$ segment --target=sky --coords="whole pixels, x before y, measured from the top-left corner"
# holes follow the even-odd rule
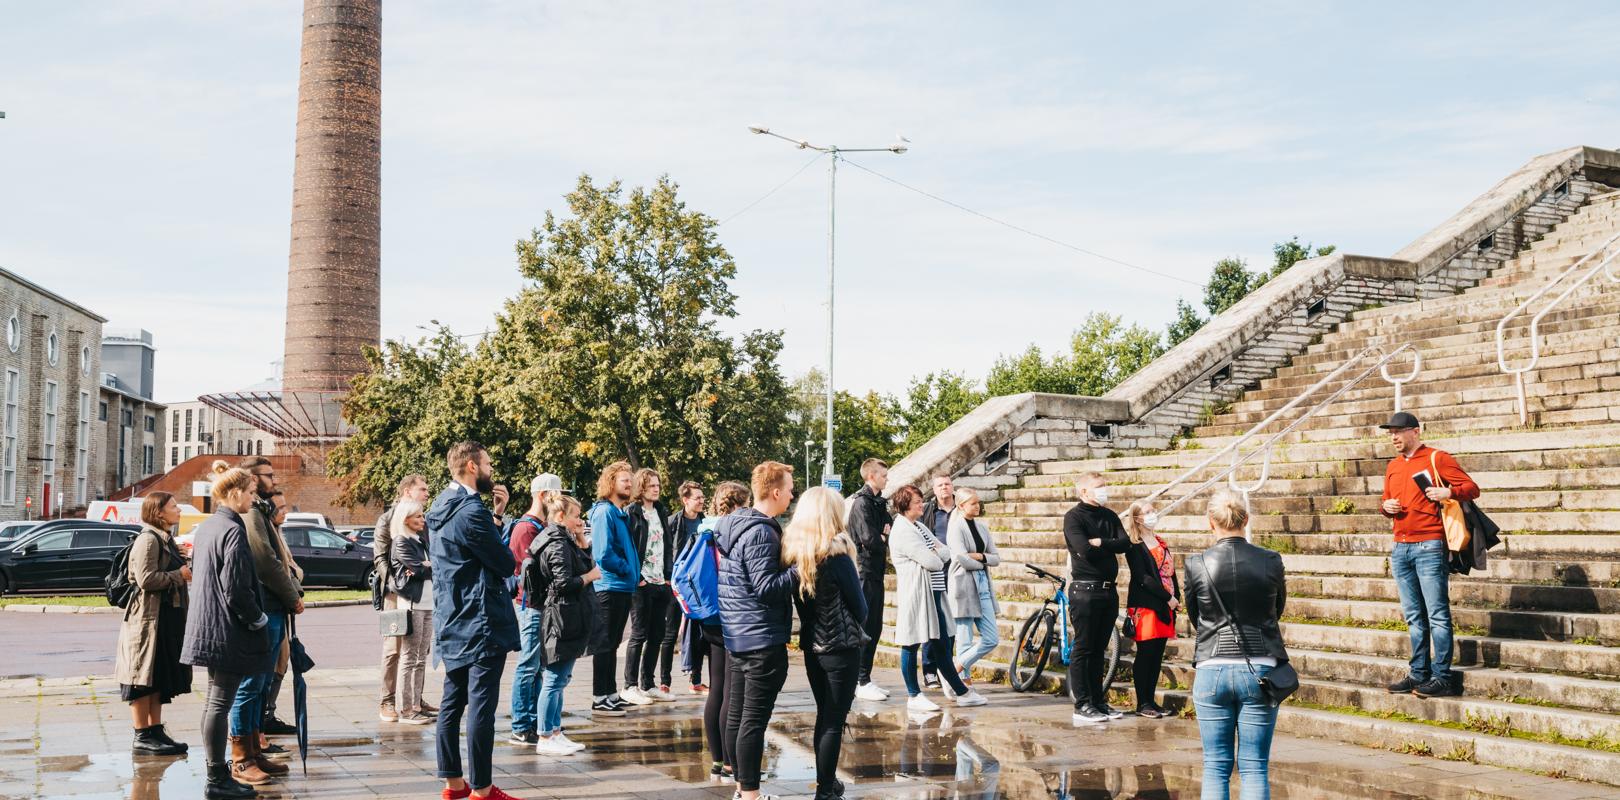
[[[669,174],[690,207],[725,221],[717,233],[738,264],[739,314],[725,330],[783,329],[782,367],[791,377],[826,362],[827,161],[746,129],[755,124],[821,144],[883,148],[906,136],[910,151],[849,157],[891,179],[1068,245],[1002,227],[845,164],[837,176],[837,386],[902,393],[912,377],[944,368],[981,378],[1000,353],[1061,349],[1088,313],[1102,311],[1160,330],[1220,257],[1269,263],[1271,244],[1292,236],[1359,254],[1388,256],[1536,155],[1574,145],[1620,146],[1620,74],[1612,68],[1620,6],[1584,1],[1549,9],[1521,3],[992,3],[387,1],[383,11],[383,336],[417,338],[430,319],[476,334],[521,286],[513,248],[583,175],[640,186]],[[146,328],[156,336],[158,401],[173,402],[260,382],[282,350],[301,17],[295,0],[121,0],[0,3],[0,264],[108,317],[108,328]]]

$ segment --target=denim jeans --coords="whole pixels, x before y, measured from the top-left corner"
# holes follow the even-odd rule
[[[1408,625],[1411,644],[1410,677],[1418,681],[1450,677],[1453,654],[1453,627],[1449,598],[1449,559],[1443,539],[1414,543],[1396,543],[1391,557],[1391,570],[1396,582],[1403,614]],[[1433,647],[1433,657],[1431,662],[1430,651],[1431,640]]]
[[[1193,695],[1204,758],[1201,800],[1227,800],[1234,763],[1234,737],[1236,741],[1235,759],[1241,782],[1241,800],[1269,800],[1269,758],[1277,710],[1263,695],[1258,684],[1258,677],[1269,673],[1271,666],[1255,665],[1253,673],[1246,664],[1196,668]]]
[[[229,728],[231,736],[243,736],[257,732],[262,726],[264,703],[275,676],[273,661],[270,671],[245,675],[239,684],[229,713]],[[269,613],[265,631],[273,652],[278,651],[280,641],[285,637],[286,617],[284,613]]]
[[[950,639],[944,635],[948,622],[943,592],[931,592],[934,613],[942,635],[925,643],[901,646],[900,668],[908,696],[918,696],[921,692],[917,676],[919,648],[922,652],[923,670],[927,672],[930,664],[948,663],[950,655]],[[956,695],[965,694],[968,690],[954,670],[936,670]]]
[[[541,718],[539,733],[550,736],[560,732],[565,687],[569,684],[577,658],[545,665],[539,703]]]
[[[963,674],[969,674],[974,663],[994,650],[999,643],[999,634],[988,574],[983,570],[966,573],[972,576],[977,588],[979,616],[971,618],[958,617],[955,621],[956,635],[955,659]],[[972,642],[975,628],[978,636],[977,643]]]
[[[542,613],[540,609],[518,608],[518,615],[521,649],[515,668],[511,700],[512,729],[516,732],[536,732],[537,703],[541,685],[541,672],[544,658],[543,638],[541,630]]]

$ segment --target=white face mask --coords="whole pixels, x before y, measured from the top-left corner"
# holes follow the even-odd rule
[[[1108,490],[1106,486],[1100,486],[1093,488],[1092,493],[1095,503],[1101,505],[1106,504],[1109,499]]]
[[[1151,529],[1156,529],[1158,521],[1158,514],[1155,512],[1148,512],[1144,517],[1144,524]]]

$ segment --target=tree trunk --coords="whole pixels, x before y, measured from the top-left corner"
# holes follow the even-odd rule
[[[624,446],[628,462],[633,470],[638,470],[642,467],[632,425],[628,413],[622,404],[616,404],[617,408],[621,442]]]

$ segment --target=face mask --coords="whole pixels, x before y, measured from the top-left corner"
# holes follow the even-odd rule
[[[1107,486],[1099,486],[1092,490],[1093,497],[1096,503],[1100,505],[1108,503],[1109,498]]]
[[[1144,517],[1144,522],[1147,527],[1151,529],[1156,529],[1158,518],[1158,514],[1155,512],[1148,512]]]

